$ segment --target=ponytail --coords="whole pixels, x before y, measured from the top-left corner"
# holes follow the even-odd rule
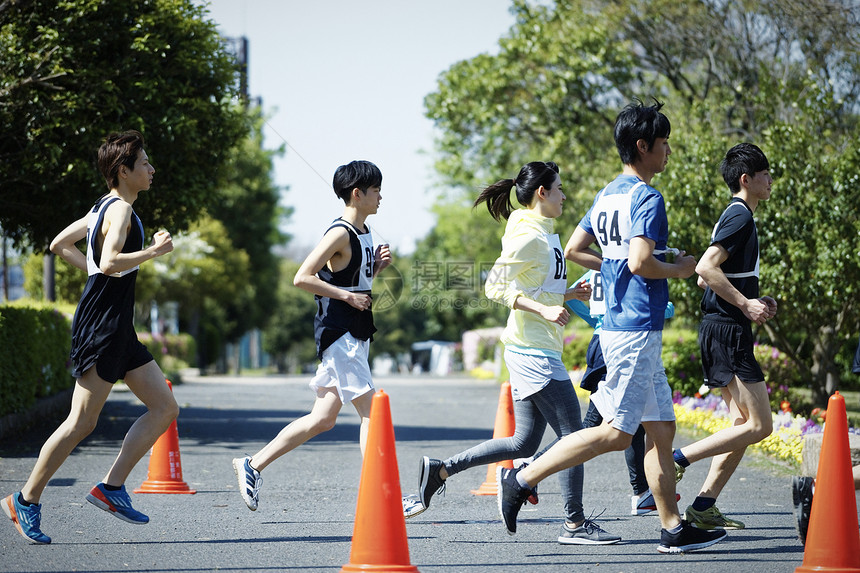
[[[501,180],[484,189],[475,201],[472,207],[476,207],[481,203],[486,201],[488,210],[495,220],[499,222],[502,217],[507,220],[513,210],[513,205],[510,198],[510,192],[515,187],[518,202],[524,206],[530,205],[533,199],[535,191],[540,187],[550,188],[553,184],[559,171],[558,166],[552,162],[531,162],[521,168],[516,180],[509,179]]]
[[[492,217],[499,222],[503,217],[506,221],[513,210],[513,206],[510,197],[510,193],[515,185],[514,179],[506,179],[499,181],[483,190],[475,201],[472,207],[476,207],[481,203],[486,201],[488,210]]]

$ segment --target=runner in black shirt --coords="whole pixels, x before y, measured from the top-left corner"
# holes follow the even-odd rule
[[[732,199],[715,226],[710,245],[698,263],[699,285],[706,289],[701,305],[704,315],[699,334],[705,384],[720,391],[729,410],[733,425],[674,452],[677,480],[683,475],[684,468],[694,461],[713,456],[709,473],[697,497],[685,513],[686,520],[702,529],[743,529],[744,523],[724,517],[715,504],[716,499],[737,467],[747,447],[764,439],[772,432],[772,416],[763,374],[754,356],[751,323],[761,324],[776,315],[777,305],[773,298],[759,296],[759,245],[753,213],[760,202],[770,198],[772,181],[767,158],[759,148],[749,143],[741,143],[730,149],[719,167],[732,195]]]

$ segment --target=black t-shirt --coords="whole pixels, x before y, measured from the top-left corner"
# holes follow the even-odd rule
[[[742,199],[735,197],[724,211],[714,228],[710,245],[719,244],[727,251],[729,256],[720,267],[732,285],[748,299],[759,298],[759,247],[756,227],[752,212]],[[701,303],[701,308],[706,318],[710,315],[717,315],[731,318],[742,325],[749,325],[750,321],[744,315],[742,310],[721,298],[708,287],[705,291]]]

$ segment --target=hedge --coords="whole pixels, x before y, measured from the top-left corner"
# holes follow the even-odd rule
[[[37,399],[53,395],[74,385],[74,381],[69,372],[69,351],[71,343],[71,320],[56,309],[45,307],[0,306],[0,398],[0,416],[25,411],[33,405]]]
[[[51,396],[74,385],[75,379],[70,375],[71,318],[50,305],[33,302],[27,306],[17,303],[0,306],[0,416],[24,412],[34,405],[37,399]],[[170,335],[154,338],[148,333],[138,333],[139,339],[146,345],[161,368],[174,383],[181,383],[178,371],[194,363],[195,347],[192,337],[188,334]]]
[[[154,336],[148,332],[137,332],[138,338],[147,348],[153,356],[156,362],[173,384],[181,383],[181,377],[179,371],[196,363],[196,345],[192,336],[186,333],[159,335]]]

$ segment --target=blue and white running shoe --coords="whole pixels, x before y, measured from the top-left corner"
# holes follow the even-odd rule
[[[97,507],[114,515],[118,518],[133,524],[145,524],[149,522],[149,518],[132,507],[130,498],[127,493],[124,485],[120,487],[120,490],[112,491],[105,489],[104,483],[100,483],[94,486],[85,499]]]
[[[2,500],[2,508],[4,512],[15,525],[19,533],[30,542],[36,544],[50,544],[52,539],[40,531],[41,511],[41,504],[33,504],[28,506],[20,503],[18,499],[20,492],[16,492],[8,496]]]
[[[233,459],[232,464],[238,480],[239,491],[245,503],[250,510],[257,511],[259,490],[262,484],[262,478],[259,472],[250,466],[251,456]]]

